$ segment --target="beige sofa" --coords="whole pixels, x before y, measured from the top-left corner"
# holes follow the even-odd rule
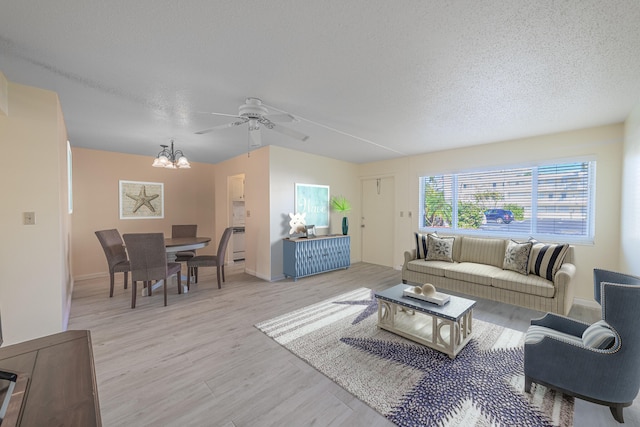
[[[528,262],[526,269],[529,273],[525,275],[515,271],[504,269],[505,253],[510,239],[503,239],[460,236],[455,236],[451,250],[451,261],[416,259],[416,249],[404,253],[405,259],[402,270],[402,283],[420,284],[431,283],[440,291],[450,290],[464,294],[520,306],[544,312],[552,312],[564,315],[568,313],[573,301],[575,268],[573,264],[573,247],[568,247],[561,265],[559,259],[553,280],[546,280],[543,273],[537,274],[530,272],[535,270],[534,265],[540,254],[541,244],[535,245]],[[425,257],[429,258],[428,251]]]

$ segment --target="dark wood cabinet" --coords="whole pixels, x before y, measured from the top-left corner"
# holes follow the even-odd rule
[[[8,371],[18,373],[18,378],[28,379],[21,404],[18,408],[19,414],[15,413],[15,405],[6,414],[5,421],[14,420],[15,425],[24,426],[101,426],[101,420],[90,332],[83,330],[72,330],[5,347],[0,349],[0,371]]]

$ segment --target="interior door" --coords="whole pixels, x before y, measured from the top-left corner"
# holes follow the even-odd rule
[[[379,178],[366,179],[362,180],[362,216],[361,220],[362,234],[362,260],[365,262],[392,267],[394,258],[395,226],[394,217],[395,195],[394,177]]]

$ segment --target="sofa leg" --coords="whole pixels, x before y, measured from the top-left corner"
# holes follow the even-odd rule
[[[620,423],[624,423],[623,414],[623,406],[619,406],[617,405],[615,406],[610,406],[610,410],[615,420]]]
[[[525,376],[524,390],[526,393],[530,393],[532,383],[532,379],[529,377]]]

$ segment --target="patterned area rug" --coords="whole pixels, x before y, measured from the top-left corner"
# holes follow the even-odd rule
[[[370,289],[362,288],[255,325],[259,329],[399,426],[571,426],[573,422],[573,399],[534,384],[531,394],[524,393],[523,358],[524,333],[474,319],[473,338],[455,359],[386,331],[377,328],[377,303]]]

